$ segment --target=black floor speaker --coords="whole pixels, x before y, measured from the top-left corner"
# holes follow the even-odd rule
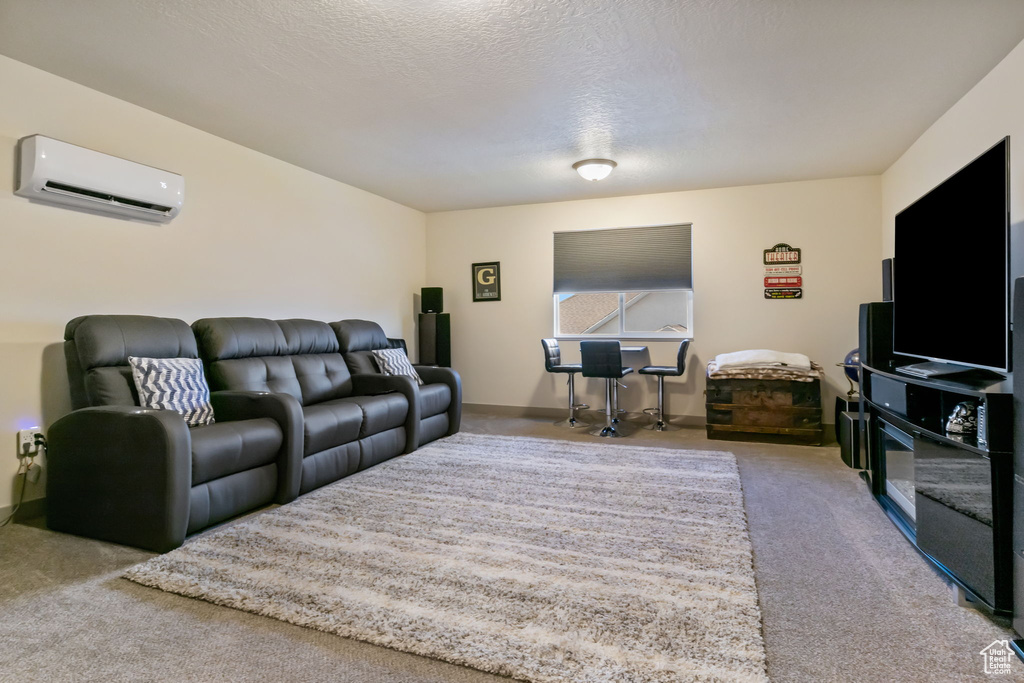
[[[1012,318],[1013,325],[1011,361],[1012,365],[1014,432],[1014,471],[1024,487],[1024,276],[1014,281],[1014,304]],[[1022,533],[1021,537],[1024,541],[1024,514],[1020,524],[1014,525],[1015,530],[1019,528]],[[1024,554],[1024,544],[1015,547]],[[1024,505],[1021,505],[1022,513],[1024,513]]]
[[[836,426],[837,438],[840,445],[841,458],[847,466],[856,469],[865,469],[866,465],[862,456],[860,445],[860,427],[859,416],[857,412],[844,411],[840,415],[839,421]]]
[[[860,305],[859,316],[859,348],[861,362],[877,370],[888,371],[893,369],[894,362],[893,343],[893,302],[873,302]]]
[[[1018,278],[1014,283],[1013,329],[1012,344],[1014,436],[1014,459],[1013,508],[1014,512],[1012,526],[1014,555],[1013,553],[1014,607],[1013,626],[1018,634],[1024,636],[1024,278]]]
[[[444,313],[420,313],[419,318],[419,364],[451,367],[451,331],[450,314]]]
[[[860,398],[856,394],[852,397],[845,395],[836,397],[834,409],[834,423],[836,426],[836,433],[838,438],[839,426],[842,412],[848,412],[859,413],[860,407]]]

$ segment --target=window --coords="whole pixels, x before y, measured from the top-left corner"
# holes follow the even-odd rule
[[[692,290],[663,290],[655,291],[608,293],[579,292],[556,294],[556,337],[586,336],[637,337],[689,337],[691,325]]]
[[[661,338],[692,337],[691,224],[554,233],[554,329],[556,337]]]

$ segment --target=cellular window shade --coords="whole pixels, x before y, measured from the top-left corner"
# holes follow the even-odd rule
[[[592,230],[554,233],[554,293],[587,292],[609,292],[692,289],[691,224]]]

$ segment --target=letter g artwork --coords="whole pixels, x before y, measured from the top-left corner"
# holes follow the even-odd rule
[[[472,263],[473,285],[473,301],[500,301],[501,297],[500,288],[500,263],[496,262]]]

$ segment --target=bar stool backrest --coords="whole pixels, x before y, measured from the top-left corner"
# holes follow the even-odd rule
[[[552,338],[547,338],[541,340],[545,356],[545,368],[547,372],[553,372],[554,366],[561,365],[560,351],[558,341]]]
[[[677,353],[677,368],[680,375],[681,375],[685,372],[686,362],[686,357],[690,340],[689,338],[680,343]]]
[[[622,378],[622,362],[620,342],[616,340],[584,340],[580,344],[582,367],[582,375],[586,377],[607,378]]]

